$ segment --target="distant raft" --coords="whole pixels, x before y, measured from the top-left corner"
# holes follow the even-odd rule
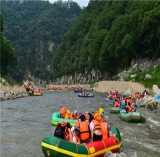
[[[46,157],[53,157],[51,156],[58,157],[104,157],[104,154],[109,151],[112,151],[112,153],[119,153],[122,145],[122,141],[120,133],[118,129],[113,127],[111,128],[114,136],[108,138],[100,141],[91,142],[87,144],[78,144],[72,143],[62,139],[56,137],[52,135],[49,135],[44,138],[41,144],[43,152]]]
[[[77,120],[71,119],[65,119],[60,117],[60,112],[55,112],[52,114],[51,123],[53,125],[57,125],[59,121],[60,122],[69,122],[72,127],[74,124]]]
[[[86,97],[94,97],[94,94],[90,93],[91,94],[84,94],[80,93],[79,92],[78,97],[88,98]]]
[[[126,113],[126,111],[125,110],[121,110],[119,115],[121,119],[122,120],[128,122],[135,122],[139,123],[147,121],[146,120],[146,119],[145,115],[137,111],[136,112],[132,112]]]
[[[76,89],[75,88],[74,93],[82,93],[82,89]]]
[[[105,101],[110,102],[115,102],[115,99],[107,98],[105,98]]]
[[[33,94],[32,91],[29,91],[29,95],[34,96],[43,96],[43,91],[39,90],[35,90]]]

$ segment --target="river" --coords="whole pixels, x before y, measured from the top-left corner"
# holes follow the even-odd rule
[[[119,117],[119,115],[114,114],[110,114],[110,110],[111,104],[104,101],[105,97],[105,94],[95,93],[95,98],[81,98],[77,96],[77,94],[72,91],[66,92],[52,92],[45,90],[44,92],[44,96],[38,96],[28,97],[11,100],[4,101],[0,102],[1,106],[0,114],[0,149],[1,147],[0,156],[3,157],[44,157],[41,146],[41,143],[44,137],[49,134],[54,134],[54,128],[51,124],[51,117],[54,112],[59,110],[59,105],[61,104],[65,105],[69,109],[73,110],[75,109],[79,112],[89,111],[91,112],[96,110],[100,107],[104,107],[105,111],[105,114],[109,116],[109,121],[112,126],[119,128],[123,141],[122,152],[119,156],[136,157],[160,157],[160,116],[157,112],[149,111],[143,108],[137,108],[141,113],[145,114],[147,121],[144,123],[127,123],[122,121]]]

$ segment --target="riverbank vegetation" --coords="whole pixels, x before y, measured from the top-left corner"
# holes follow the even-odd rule
[[[141,83],[142,84],[147,88],[151,88],[150,89],[154,86],[152,85],[158,85],[156,86],[160,87],[160,65],[156,65],[158,66],[151,67],[146,70],[142,71],[138,70],[139,71],[134,72],[135,78],[134,76],[134,81],[137,82]],[[132,73],[128,75],[125,79],[125,81],[130,81],[131,79],[131,77],[130,77]],[[145,78],[145,77],[148,73],[151,77],[149,78]]]

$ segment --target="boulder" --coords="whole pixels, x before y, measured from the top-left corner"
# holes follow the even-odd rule
[[[131,76],[130,74],[130,78],[134,79],[137,75],[136,74],[132,74]]]
[[[159,110],[160,104],[160,100],[154,100],[156,99],[153,100],[146,105],[145,108],[146,108],[152,111],[155,110]]]
[[[147,80],[148,79],[152,79],[152,76],[148,74],[146,74],[144,79]]]
[[[144,98],[138,99],[136,100],[136,104],[140,107],[144,107],[150,102],[154,100],[154,98],[150,96],[147,95],[143,97]]]

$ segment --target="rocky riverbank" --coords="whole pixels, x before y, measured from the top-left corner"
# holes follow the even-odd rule
[[[137,92],[142,92],[145,90],[149,91],[149,89],[146,89],[142,84],[134,82],[120,81],[99,81],[101,82],[96,82],[91,88],[90,84],[84,84],[66,85],[47,85],[50,87],[62,87],[60,88],[69,87],[82,87],[88,89],[93,89],[93,91],[98,92],[104,93],[108,93],[110,91],[118,90],[120,94],[131,95],[135,96],[133,95]],[[1,101],[4,100],[19,98],[28,96],[28,94],[25,89],[24,85],[19,86],[17,85],[13,86],[0,84],[0,99]],[[154,95],[159,94],[157,93],[151,93]]]
[[[15,99],[25,97],[29,96],[28,95],[28,92],[27,94],[26,90],[23,85],[21,86],[16,85],[14,86],[0,84],[0,101]]]

